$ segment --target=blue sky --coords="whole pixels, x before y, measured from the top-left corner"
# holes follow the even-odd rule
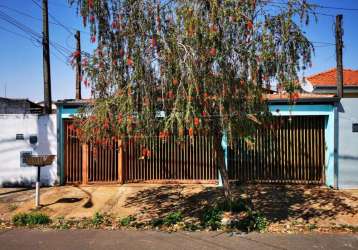
[[[21,35],[29,36],[23,32],[0,18],[0,34],[1,38],[0,53],[0,96],[5,96],[5,85],[7,97],[20,98],[28,98],[35,101],[43,100],[42,50],[38,43],[27,39]],[[315,43],[316,49],[312,67],[305,72],[305,76],[335,67],[334,30],[334,15],[343,13],[344,41],[344,67],[358,69],[358,11],[354,11],[331,9],[318,9],[321,13],[329,15],[319,15],[317,24],[312,20],[310,26],[306,28],[309,39],[315,42],[332,43],[330,44]],[[50,39],[71,51],[75,49],[75,41],[71,33],[56,23],[56,19],[69,28],[73,32],[77,29],[81,30],[82,49],[89,52],[93,49],[93,45],[89,43],[89,31],[83,27],[81,18],[77,16],[75,8],[69,8],[66,0],[49,0],[49,13],[57,19],[50,18]],[[52,96],[53,100],[74,98],[75,92],[75,73],[71,66],[64,64],[65,57],[51,47],[51,62]],[[41,34],[41,10],[34,2],[41,3],[41,0],[0,0],[0,10],[25,25]],[[311,2],[326,6],[358,9],[358,0],[312,0]],[[88,96],[89,90],[84,90],[83,96]],[[18,33],[17,35],[8,32],[3,29]],[[35,17],[31,18],[25,14]]]

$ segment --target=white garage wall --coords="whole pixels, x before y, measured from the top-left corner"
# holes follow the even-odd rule
[[[31,185],[36,179],[36,167],[27,167],[21,166],[20,157],[20,152],[25,151],[32,151],[32,154],[57,154],[57,140],[56,115],[18,114],[6,114],[0,115],[0,186],[25,185]],[[41,169],[41,183],[48,185],[55,185],[57,178],[57,160],[56,158],[52,165]],[[30,144],[29,139],[30,135],[38,135],[38,143],[34,147]],[[24,134],[24,140],[16,140],[16,134]]]
[[[358,123],[358,98],[341,98],[341,106],[339,110],[339,136],[338,159],[338,182],[339,188],[345,189],[349,189],[358,188],[358,133],[352,131],[352,126],[354,123]]]

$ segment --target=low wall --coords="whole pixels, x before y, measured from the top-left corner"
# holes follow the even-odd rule
[[[0,186],[32,185],[36,178],[36,168],[24,166],[20,156],[22,152],[30,152],[33,154],[57,154],[57,130],[56,115],[18,114],[7,114],[5,115],[0,115]],[[41,182],[45,185],[54,185],[57,181],[57,160],[55,159],[54,163],[50,166],[41,169]],[[29,138],[34,135],[37,136],[38,140],[37,145],[31,146]]]

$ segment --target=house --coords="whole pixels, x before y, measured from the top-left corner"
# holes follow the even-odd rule
[[[8,98],[0,97],[0,114],[35,114],[42,113],[43,111],[43,107],[27,99],[20,99]]]
[[[32,185],[36,179],[36,168],[27,166],[23,160],[25,154],[57,154],[57,123],[55,114],[47,115],[42,114],[43,107],[27,99],[18,99],[0,98],[0,176],[0,186],[25,186]],[[50,166],[41,169],[41,183],[48,185],[52,185],[57,182],[57,164],[55,163]]]
[[[338,105],[337,128],[338,132],[337,135],[338,145],[337,174],[337,184],[339,188],[358,188],[358,107],[358,70],[344,69],[343,76],[344,87],[343,88],[343,96]],[[336,94],[337,90],[336,77],[337,73],[336,69],[332,69],[307,77],[308,82],[312,84],[314,88],[314,93],[321,94]]]
[[[286,183],[291,184],[300,183],[325,185],[335,187],[337,182],[336,167],[337,157],[336,153],[338,147],[336,138],[337,108],[339,100],[334,94],[300,94],[296,101],[295,106],[291,104],[287,94],[266,94],[269,108],[274,117],[274,124],[270,127],[260,129],[255,136],[255,145],[250,147],[242,140],[237,140],[234,144],[229,146],[224,137],[222,143],[225,153],[229,177],[232,181],[266,183]],[[83,144],[79,141],[76,129],[71,125],[73,116],[77,113],[78,109],[89,104],[91,100],[63,100],[57,102],[58,152],[58,172],[60,183],[65,184],[124,183],[138,182],[181,183],[220,183],[220,179],[217,166],[212,148],[212,136],[188,138],[179,143],[171,137],[164,142],[156,138],[152,138],[143,145],[131,140],[124,142],[115,140],[102,144]],[[146,157],[142,155],[144,145],[146,151]]]

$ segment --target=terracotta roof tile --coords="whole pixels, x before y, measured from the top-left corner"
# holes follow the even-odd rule
[[[327,71],[323,72],[307,77],[307,80],[314,86],[336,86],[336,75],[337,73],[336,68],[334,68]],[[345,68],[343,73],[344,85],[346,86],[358,86],[358,70],[346,69]]]

